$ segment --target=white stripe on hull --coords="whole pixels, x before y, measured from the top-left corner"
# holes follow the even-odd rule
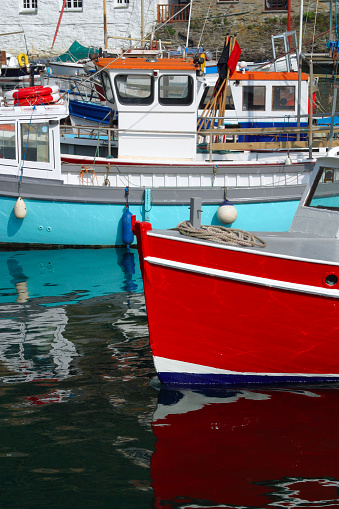
[[[192,363],[186,362],[155,356],[153,356],[154,363],[157,373],[180,373],[208,375],[214,374],[256,376],[268,376],[272,377],[277,376],[282,377],[321,378],[325,377],[332,378],[338,378],[338,374],[298,373],[288,373],[254,372],[242,372],[226,370]]]
[[[150,256],[148,256],[143,260],[151,264],[199,274],[237,281],[249,284],[254,284],[286,291],[291,291],[298,292],[325,297],[339,298],[339,290],[322,288],[314,286],[287,282],[265,278],[244,274],[237,273],[190,264],[168,260]]]

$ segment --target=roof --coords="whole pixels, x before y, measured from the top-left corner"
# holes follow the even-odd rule
[[[293,80],[298,81],[298,72],[287,72],[283,71],[277,72],[271,71],[267,72],[261,71],[247,71],[243,73],[239,71],[235,71],[231,76],[232,80],[247,81],[252,80],[256,80],[256,81],[260,80],[275,81],[279,80],[284,81],[286,80],[293,81]],[[306,81],[308,80],[308,75],[305,73],[301,73],[301,80]]]
[[[99,68],[116,69],[153,70],[194,71],[198,69],[198,65],[194,64],[192,60],[186,60],[178,58],[172,58],[150,59],[128,57],[130,58],[99,58],[96,64]]]

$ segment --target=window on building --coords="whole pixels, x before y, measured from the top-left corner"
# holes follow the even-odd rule
[[[169,75],[165,75],[160,77],[159,82],[159,103],[163,105],[188,105],[192,104],[193,100],[193,82],[192,77],[188,76]]]
[[[295,110],[295,86],[273,86],[272,110]]]
[[[0,156],[1,160],[4,159],[16,159],[16,146],[15,123],[7,123],[5,124],[0,124]]]
[[[65,9],[67,11],[82,11],[83,9],[83,0],[66,0]]]
[[[149,105],[153,103],[154,97],[154,79],[152,75],[126,74],[120,74],[115,77],[115,85],[119,102],[122,104]]]
[[[129,0],[114,0],[114,6],[115,8],[128,7],[129,5]]]
[[[264,2],[265,7],[265,11],[288,10],[288,1],[286,0],[265,0],[265,4]]]
[[[266,88],[263,86],[243,86],[243,111],[265,111],[265,100]]]
[[[21,12],[26,12],[24,13],[31,12],[36,12],[37,10],[37,6],[38,0],[22,0],[21,9],[20,13]]]

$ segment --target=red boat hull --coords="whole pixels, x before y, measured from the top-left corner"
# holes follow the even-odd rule
[[[339,312],[338,289],[330,294],[325,279],[328,274],[338,274],[338,267],[324,264],[271,256],[243,249],[229,248],[163,237],[154,234],[148,235],[149,225],[142,223],[135,228],[138,239],[140,260],[142,268],[152,351],[159,378],[165,383],[192,384],[217,384],[240,382],[294,381],[339,379]]]

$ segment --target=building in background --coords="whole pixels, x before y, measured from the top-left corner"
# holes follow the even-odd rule
[[[34,57],[45,57],[66,52],[75,39],[84,46],[99,47],[105,47],[105,31],[104,14],[106,9],[106,18],[108,42],[108,47],[127,47],[132,44],[139,44],[132,39],[141,39],[142,33],[146,35],[150,33],[157,20],[157,6],[158,0],[66,0],[64,11],[53,49],[52,45],[63,4],[63,0],[16,0],[12,2],[2,2],[1,11],[0,50],[15,54],[26,53]]]

